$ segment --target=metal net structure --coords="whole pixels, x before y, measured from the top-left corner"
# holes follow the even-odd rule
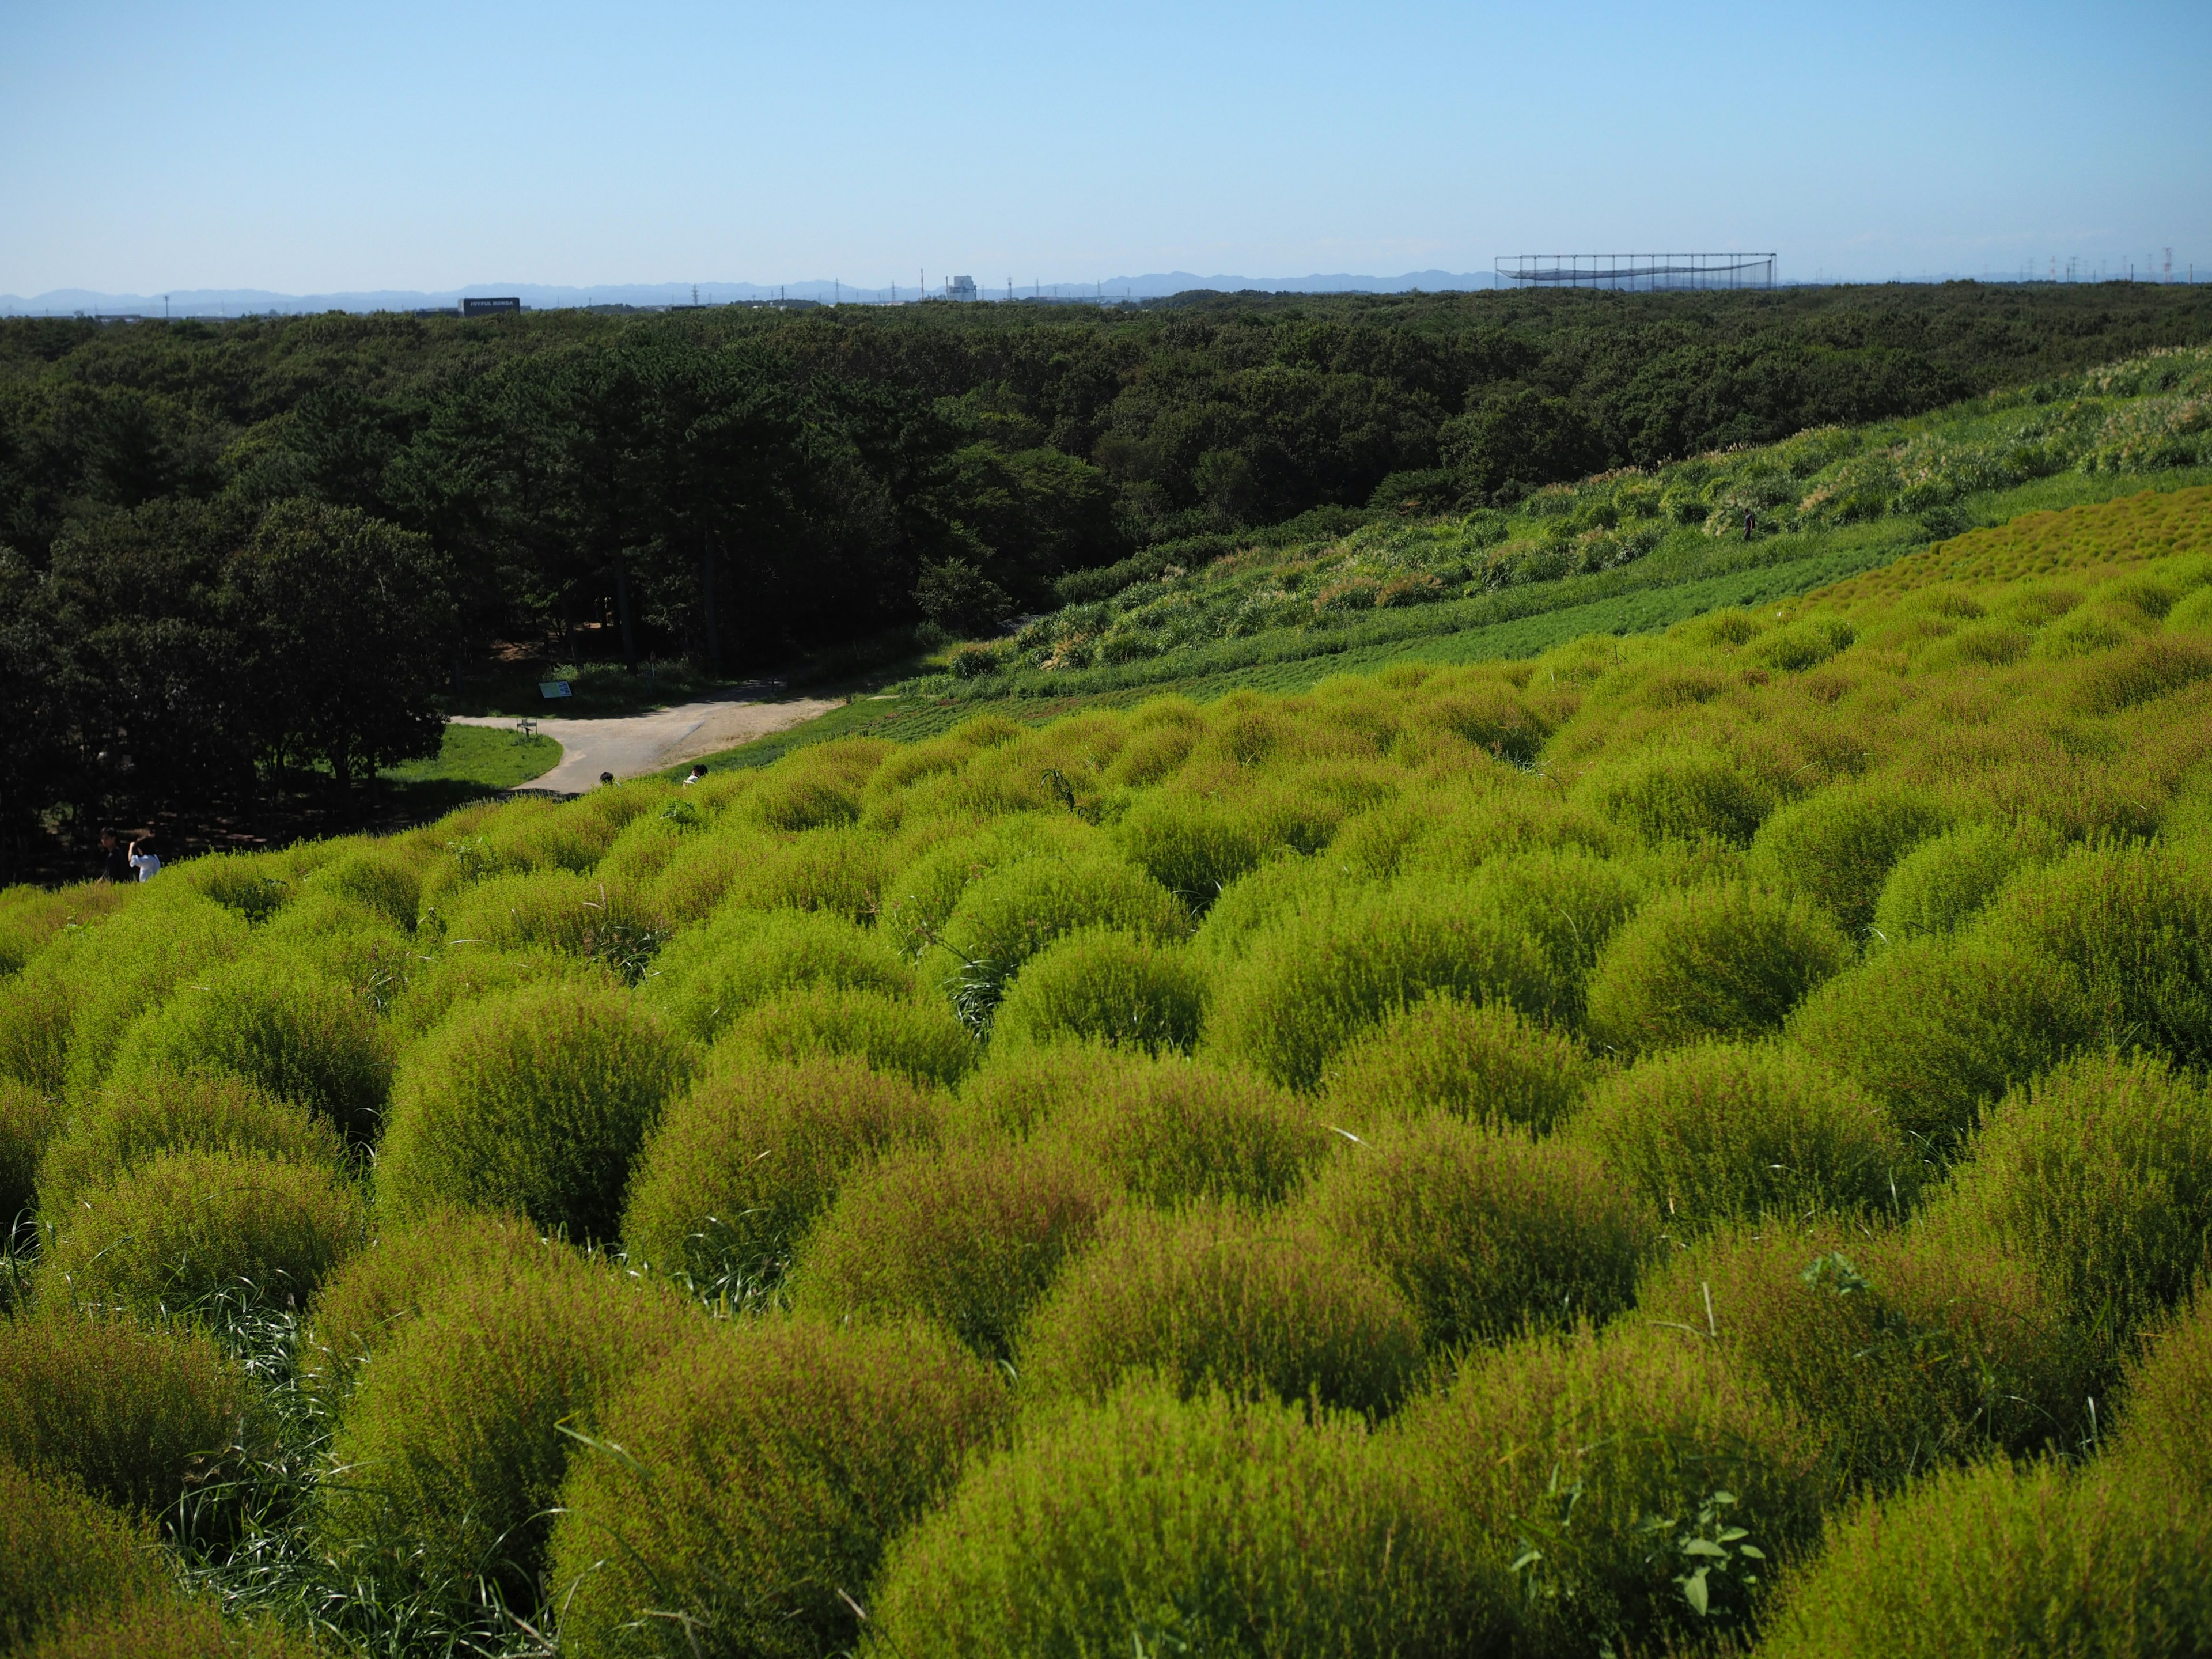
[[[1500,285],[1521,287],[1573,287],[1635,290],[1771,288],[1775,283],[1778,255],[1772,252],[1735,252],[1615,254],[1525,254],[1499,257],[1494,268]]]

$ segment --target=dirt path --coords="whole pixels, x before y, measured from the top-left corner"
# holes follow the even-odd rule
[[[537,729],[562,744],[562,758],[554,769],[523,787],[583,793],[596,786],[603,771],[627,780],[787,728],[840,706],[837,702],[811,699],[762,700],[781,690],[773,684],[756,684],[733,687],[720,696],[635,716],[588,719],[539,718]],[[515,720],[507,716],[455,716],[455,723],[512,728]]]

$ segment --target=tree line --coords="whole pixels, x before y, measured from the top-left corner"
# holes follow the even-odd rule
[[[621,657],[678,653],[728,674],[922,618],[961,632],[1053,604],[1055,580],[1165,544],[1200,547],[1320,510],[1322,522],[1510,501],[1542,483],[1835,422],[1893,417],[2145,348],[2212,337],[2212,303],[2194,289],[1946,285],[1678,295],[1562,293],[1326,297],[1197,295],[1132,307],[1012,304],[777,311],[738,307],[629,317],[555,312],[477,321],[337,314],[217,324],[0,321],[0,673],[27,720],[3,742],[0,811],[20,818],[59,802],[252,789],[306,765],[350,779],[436,741],[438,696],[493,641],[561,642],[580,623],[601,623]]]

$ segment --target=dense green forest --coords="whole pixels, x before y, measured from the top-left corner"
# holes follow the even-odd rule
[[[495,641],[639,659],[682,654],[705,672],[738,674],[921,620],[959,635],[1055,605],[1054,579],[1145,553],[1200,563],[1266,526],[1339,535],[1371,520],[1509,505],[1543,484],[1844,423],[1893,418],[2159,346],[2212,339],[2212,301],[2192,289],[1943,286],[1678,295],[1525,294],[1309,297],[1197,295],[1135,307],[932,305],[793,312],[732,308],[624,318],[561,312],[471,322],[386,315],[119,325],[30,319],[0,324],[0,682],[20,715],[0,743],[0,807],[15,835],[61,803],[84,822],[115,804],[248,795],[307,767],[354,779],[434,741],[440,700]]]

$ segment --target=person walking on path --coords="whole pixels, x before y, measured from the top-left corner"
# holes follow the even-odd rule
[[[142,883],[150,880],[161,867],[161,860],[154,848],[154,838],[150,835],[133,839],[131,844],[128,860],[129,866],[137,872],[137,879]]]

